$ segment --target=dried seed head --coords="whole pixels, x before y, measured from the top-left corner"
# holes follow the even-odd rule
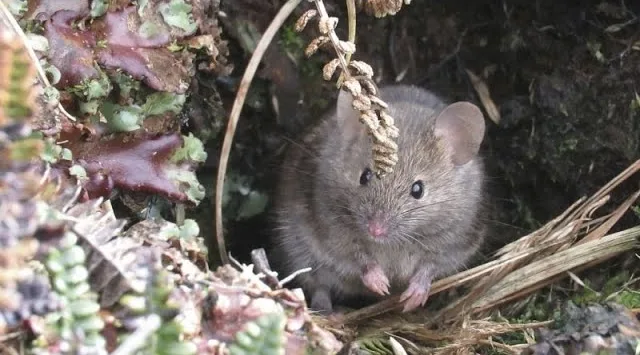
[[[329,37],[325,36],[319,36],[311,41],[311,42],[305,50],[305,54],[308,58],[309,57],[315,53],[316,53],[319,48],[323,45],[329,42]]]
[[[307,26],[308,22],[317,16],[317,10],[313,9],[311,9],[307,11],[297,20],[294,28],[296,32],[300,32],[303,31],[306,26]]]
[[[377,96],[371,95],[369,95],[369,98],[373,104],[377,105],[383,109],[387,109],[388,107],[388,105],[381,99]]]
[[[387,148],[388,149],[396,151],[398,148],[397,144],[385,134],[387,132],[381,127],[377,127],[379,128],[370,132],[371,135],[374,140],[374,144],[380,145]]]
[[[354,108],[361,111],[371,110],[371,100],[366,96],[361,94],[361,95],[354,96],[353,105]]]
[[[398,159],[396,154],[391,155],[374,155],[374,165],[376,170],[376,174],[381,177],[393,171],[393,167],[397,162]]]
[[[342,86],[343,85],[347,91],[348,91],[355,97],[361,95],[362,88],[360,84],[355,78],[351,77],[350,78],[343,82]]]
[[[323,68],[323,79],[327,81],[331,80],[332,75],[333,76],[337,69],[340,65],[340,61],[337,57],[326,64]]]
[[[394,15],[402,8],[403,0],[369,0],[365,0],[364,7],[367,14],[372,15],[378,18],[387,16],[388,15]],[[408,0],[404,0],[405,3],[407,3]]]
[[[353,54],[356,50],[355,44],[353,42],[347,41],[339,41],[338,43],[339,49],[348,54]]]
[[[334,17],[325,17],[327,18],[322,18],[319,20],[318,27],[320,32],[325,35],[329,34],[332,31],[336,28],[338,22],[338,18]]]
[[[373,70],[371,66],[366,63],[362,61],[356,61],[354,60],[349,63],[349,66],[355,69],[358,73],[358,74],[366,76],[368,78],[372,78],[373,76]]]
[[[377,118],[374,112],[369,110],[370,111],[365,111],[361,113],[359,120],[364,124],[365,124],[370,132],[373,131],[377,130],[379,126],[379,123]]]
[[[364,90],[367,94],[377,96],[378,92],[376,85],[374,84],[372,80],[362,77],[359,80]]]
[[[394,125],[394,121],[393,117],[389,115],[386,111],[380,111],[379,115],[381,123],[386,128],[395,126]]]

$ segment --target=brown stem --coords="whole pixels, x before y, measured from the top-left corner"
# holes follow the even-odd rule
[[[288,0],[282,7],[272,21],[264,33],[257,45],[248,64],[239,86],[233,106],[230,114],[221,152],[220,157],[216,183],[215,204],[215,221],[216,239],[218,246],[221,261],[224,265],[229,262],[224,239],[222,216],[222,200],[223,188],[228,160],[234,135],[239,117],[250,85],[265,52],[273,38],[284,22],[299,4],[302,0]]]

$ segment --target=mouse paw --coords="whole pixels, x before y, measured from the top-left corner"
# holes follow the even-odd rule
[[[387,277],[384,272],[379,265],[375,264],[371,264],[366,267],[363,275],[362,280],[364,284],[367,288],[375,293],[383,296],[389,294],[389,281]]]
[[[403,312],[408,312],[416,309],[416,308],[424,306],[429,296],[431,285],[431,277],[428,270],[422,270],[415,275],[411,280],[409,285],[400,297],[400,302],[404,304]]]

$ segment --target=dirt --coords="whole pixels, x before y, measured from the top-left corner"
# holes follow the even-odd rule
[[[465,70],[469,70],[484,80],[502,117],[498,123],[488,120],[488,135],[483,149],[491,176],[490,183],[499,213],[494,217],[496,226],[509,227],[499,233],[522,235],[556,216],[581,196],[590,195],[640,157],[640,100],[637,95],[640,70],[640,3],[603,2],[515,1],[414,1],[394,16],[377,19],[360,12],[358,18],[356,58],[372,65],[382,84],[398,82],[423,86],[450,100],[469,100],[483,107]],[[320,78],[322,64],[330,58],[327,50],[307,60],[301,53],[315,32],[311,28],[298,35],[290,29],[295,19],[290,18],[264,60],[260,75],[252,85],[248,105],[243,111],[231,160],[231,169],[254,177],[252,188],[268,193],[273,185],[273,173],[286,137],[294,137],[301,126],[312,121],[336,96],[335,87]],[[221,4],[228,16],[225,25],[236,69],[227,80],[238,82],[250,55],[238,40],[240,26],[253,26],[256,33],[262,33],[283,1],[264,2],[244,0]],[[228,222],[230,250],[242,259],[252,247],[263,246],[268,235],[267,213],[246,220]],[[338,29],[340,38],[346,38],[346,11],[342,1],[327,1],[328,12],[341,19]],[[204,202],[198,212],[203,230],[211,225],[212,203]],[[211,169],[200,172],[207,187],[219,153],[218,146],[210,149]],[[612,198],[622,200],[640,185],[638,177],[626,183],[624,192]],[[629,212],[618,228],[639,222],[636,216]],[[231,105],[233,85],[223,100]],[[302,2],[298,15],[312,5]],[[278,102],[278,116],[272,103],[274,96]]]

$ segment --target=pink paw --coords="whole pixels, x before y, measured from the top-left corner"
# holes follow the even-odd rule
[[[431,285],[431,278],[427,270],[423,270],[415,275],[411,280],[409,285],[400,297],[400,302],[404,304],[403,312],[408,312],[416,309],[416,308],[424,306],[429,296]]]
[[[400,302],[404,304],[403,312],[408,312],[414,310],[419,307],[424,306],[429,296],[429,289],[425,289],[418,285],[411,283],[407,289],[400,297]]]
[[[365,271],[362,277],[362,281],[367,288],[375,293],[383,296],[389,294],[389,281],[387,277],[384,272],[379,265],[375,264],[369,265],[365,268]]]

